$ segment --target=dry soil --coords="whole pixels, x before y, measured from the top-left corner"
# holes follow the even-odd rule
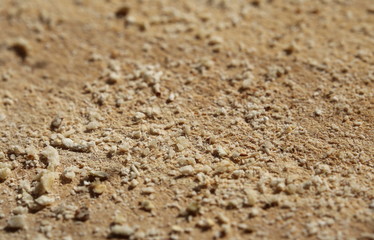
[[[374,5],[372,0],[52,0],[0,0],[0,239],[63,240],[122,238],[135,239],[359,239],[374,239]]]

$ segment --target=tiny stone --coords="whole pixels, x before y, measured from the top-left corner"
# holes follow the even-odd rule
[[[138,121],[145,118],[146,116],[144,113],[140,112],[136,112],[133,119],[136,121]]]
[[[147,195],[151,194],[155,192],[155,189],[152,187],[145,187],[147,188],[143,188],[141,192],[142,192],[143,195]]]
[[[41,195],[45,193],[49,193],[52,192],[55,179],[56,179],[57,175],[55,172],[45,172],[40,178],[39,184],[38,184],[36,189],[35,190],[37,194]]]
[[[126,225],[115,225],[111,227],[111,235],[112,235],[116,237],[121,237],[128,238],[134,234],[134,229]]]
[[[246,196],[247,194],[246,198],[247,196],[246,200],[247,200],[246,204],[248,204],[250,206],[256,205],[255,204],[257,201],[257,195],[255,191],[253,190],[246,190]]]
[[[181,174],[186,176],[189,175],[193,175],[195,173],[195,169],[192,167],[194,166],[188,165],[187,166],[181,167],[179,170]]]
[[[79,209],[78,209],[75,214],[75,220],[82,221],[87,221],[90,217],[89,209],[87,207],[83,207]]]
[[[250,79],[246,79],[244,80],[243,80],[241,88],[242,90],[246,90],[250,88],[252,84],[252,81]]]
[[[174,224],[171,228],[171,231],[174,233],[182,233],[183,232],[183,228],[179,226],[175,225]]]
[[[208,42],[208,45],[212,46],[219,45],[223,43],[223,39],[221,37],[217,36],[214,36],[210,38]]]
[[[176,141],[176,145],[177,149],[176,150],[180,152],[181,151],[182,151],[188,147],[189,143],[187,138],[183,137],[178,137]]]
[[[27,214],[28,210],[26,207],[18,206],[12,210],[12,213],[15,215],[20,215]]]
[[[0,112],[0,122],[5,120],[6,119],[6,115]]]
[[[245,233],[250,234],[248,233],[253,233],[254,231],[254,229],[250,227],[246,224],[240,224],[239,223],[238,228],[244,232]]]
[[[35,200],[35,202],[42,206],[47,206],[53,204],[55,201],[56,200],[52,197],[46,196],[48,195],[43,195],[41,196]]]
[[[135,179],[134,179],[130,182],[130,186],[132,189],[136,187],[137,185],[138,187],[139,182]]]
[[[13,145],[15,146],[11,146],[11,149],[10,147],[9,153],[11,153],[15,155],[15,156],[19,156],[24,154],[25,152],[25,151],[22,147],[18,145]]]
[[[146,211],[151,212],[155,207],[153,203],[149,201],[145,200],[147,201],[143,201],[140,203],[141,209],[142,209]]]
[[[4,181],[10,176],[11,172],[12,171],[8,168],[6,167],[4,168],[0,168],[0,182]]]
[[[37,234],[36,236],[31,239],[34,240],[47,240],[46,236],[45,238],[44,235],[40,234]]]
[[[125,223],[126,223],[126,219],[125,216],[118,214],[117,213],[114,217],[113,222],[114,225],[121,225]]]
[[[48,167],[52,169],[60,164],[59,158],[59,154],[57,150],[53,147],[52,146],[48,146],[41,152],[41,156],[45,159],[46,159],[48,163]]]
[[[8,221],[7,227],[5,227],[9,230],[16,230],[25,229],[27,228],[26,221],[26,216],[24,215],[15,215],[17,216],[12,216]]]
[[[28,147],[27,147],[25,151],[26,155],[26,158],[30,160],[34,160],[38,159],[38,152],[35,147],[31,146],[30,146]]]
[[[129,144],[125,143],[122,143],[122,144],[118,146],[117,153],[119,154],[123,154],[127,153],[130,149],[130,148]]]
[[[50,127],[52,131],[56,131],[61,125],[63,120],[63,118],[57,115],[52,121]]]
[[[61,141],[63,146],[68,149],[73,149],[75,146],[76,145],[72,139],[68,138],[63,138]]]
[[[217,217],[217,221],[221,224],[226,224],[230,222],[229,218],[227,218],[224,214],[220,213]]]
[[[127,16],[128,16],[129,12],[130,12],[130,8],[127,6],[123,6],[121,7],[116,11],[115,16],[118,18],[123,18]]]
[[[73,240],[73,238],[72,237],[68,235],[69,236],[65,236],[61,239],[64,240]]]
[[[99,178],[100,180],[104,180],[108,179],[109,175],[108,173],[101,171],[95,171],[93,170],[89,172],[89,175],[95,178]]]
[[[11,44],[10,49],[12,49],[16,54],[19,57],[23,60],[24,60],[29,56],[30,52],[30,46],[27,40],[23,39],[24,38],[20,38],[16,40]]]
[[[219,157],[221,158],[227,156],[227,153],[222,146],[218,145],[215,150],[214,153],[214,155]]]
[[[257,208],[251,208],[249,213],[248,217],[251,218],[258,216],[260,213],[259,209]]]
[[[100,124],[96,121],[91,121],[93,122],[89,122],[86,126],[86,131],[92,131],[99,128],[100,126]]]
[[[106,185],[101,183],[96,183],[98,182],[94,183],[91,186],[91,188],[92,192],[98,195],[99,195],[103,194],[106,190]]]
[[[246,72],[243,76],[243,79],[240,90],[248,90],[253,84],[254,75],[250,72]]]
[[[372,200],[369,206],[369,208],[374,209],[374,200]]]
[[[198,221],[199,222],[195,225],[198,227],[202,229],[202,230],[206,230],[211,229],[214,225],[214,221],[211,219],[205,219]]]
[[[106,83],[110,84],[112,85],[116,83],[120,80],[121,76],[121,75],[115,72],[111,72],[111,74],[110,72],[106,81]]]
[[[67,170],[66,168],[62,174],[63,179],[64,177],[64,180],[72,181],[74,179],[76,175],[73,169],[67,168]]]
[[[296,193],[297,191],[297,186],[294,184],[290,184],[286,186],[285,191],[287,194],[291,195]]]
[[[186,213],[189,215],[195,216],[199,213],[200,209],[200,207],[199,203],[195,202],[192,202],[186,209]]]
[[[314,113],[316,117],[317,116],[321,116],[323,113],[324,112],[320,109],[316,109]]]

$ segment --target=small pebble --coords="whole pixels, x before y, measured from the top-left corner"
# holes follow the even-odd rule
[[[0,122],[4,121],[6,119],[6,115],[0,112]]]
[[[142,194],[144,195],[148,195],[154,193],[155,193],[155,189],[152,187],[145,187],[147,188],[143,188],[141,191]]]
[[[196,225],[197,227],[203,229],[201,230],[206,230],[210,229],[214,226],[214,222],[213,220],[208,218],[209,219],[205,219],[198,221]]]
[[[81,221],[85,222],[86,221],[90,218],[90,213],[88,208],[87,207],[83,207],[79,209],[75,212],[75,220]]]
[[[35,202],[42,206],[48,206],[54,203],[55,201],[56,200],[52,197],[45,195],[43,195],[41,196],[35,200]]]
[[[130,12],[130,10],[129,6],[123,6],[121,7],[116,11],[115,16],[118,18],[123,18],[127,16],[128,16],[129,12]]]
[[[8,168],[6,167],[4,168],[0,168],[0,182],[3,181],[4,181],[10,176],[11,172],[12,171]]]
[[[31,49],[29,44],[28,41],[22,38],[20,38],[11,43],[10,48],[12,50],[16,53],[15,54],[23,60],[25,60],[30,54],[30,49]]]
[[[215,150],[214,153],[214,155],[220,157],[220,158],[224,157],[228,155],[227,153],[222,146],[218,145]]]
[[[58,115],[52,120],[50,127],[52,131],[55,131],[60,128],[61,124],[62,124],[63,118]]]
[[[48,167],[49,169],[53,169],[54,168],[60,164],[59,158],[59,154],[57,150],[53,147],[51,146],[47,146],[41,153],[42,158],[46,159],[48,163]]]
[[[25,229],[27,228],[26,221],[26,216],[24,215],[15,215],[17,216],[12,216],[8,221],[6,229],[10,230],[11,231]]]
[[[131,237],[134,233],[135,232],[134,229],[129,226],[125,225],[113,225],[111,228],[111,235],[115,237],[120,237],[127,238]]]
[[[89,122],[86,126],[86,131],[89,132],[99,128],[100,126],[100,124],[96,121],[91,121],[93,122]]]
[[[94,194],[100,195],[103,194],[106,190],[107,188],[105,184],[97,182],[93,183],[92,182],[91,189]]]
[[[44,172],[40,178],[39,182],[35,190],[36,192],[36,194],[41,195],[45,193],[49,193],[53,191],[54,183],[54,182],[57,177],[57,173],[53,172]]]
[[[155,207],[153,203],[147,200],[146,201],[142,201],[140,204],[141,208],[142,209],[146,211],[151,212]]]
[[[185,166],[184,166],[179,169],[179,170],[181,174],[186,176],[193,175],[195,172],[195,168],[194,170],[193,166],[189,165]]]

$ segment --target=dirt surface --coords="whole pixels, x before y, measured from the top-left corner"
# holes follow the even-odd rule
[[[371,0],[73,0],[0,0],[0,239],[63,240],[120,238],[145,239],[374,239],[374,6]]]

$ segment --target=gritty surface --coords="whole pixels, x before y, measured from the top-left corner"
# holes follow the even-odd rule
[[[108,238],[155,239],[374,239],[374,9],[372,0],[130,0],[67,0],[61,1],[29,0],[0,0],[0,239],[104,239]]]

